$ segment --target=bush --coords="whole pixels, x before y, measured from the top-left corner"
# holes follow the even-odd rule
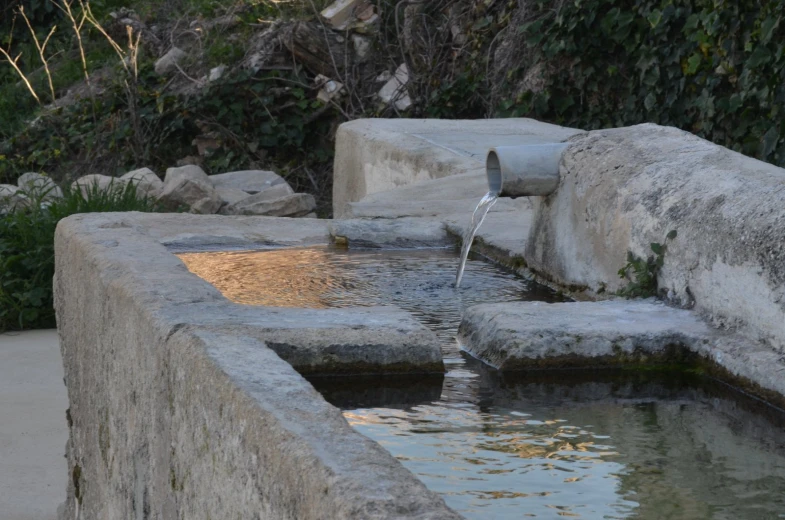
[[[785,4],[779,1],[727,0],[579,0],[561,3],[557,10],[551,0],[535,0],[532,6],[534,18],[516,29],[525,35],[527,47],[534,49],[544,70],[544,89],[524,92],[502,105],[501,112],[507,115],[530,115],[562,124],[587,129],[625,126],[646,121],[679,127],[744,154],[785,166],[785,83],[781,80],[785,63]],[[521,80],[519,74],[510,76],[512,84]]]
[[[46,200],[47,192],[42,190],[26,193],[31,202],[28,208],[15,211],[0,217],[0,332],[17,329],[54,327],[55,323],[53,305],[52,280],[54,273],[54,234],[57,223],[67,216],[80,213],[124,211],[154,211],[153,200],[138,196],[135,186],[128,184],[121,189],[103,192],[95,186],[85,194],[78,190],[65,189],[64,197],[50,202]]]

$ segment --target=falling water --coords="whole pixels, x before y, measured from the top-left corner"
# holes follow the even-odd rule
[[[471,223],[465,234],[464,233],[460,262],[457,273],[455,284],[456,288],[460,286],[468,256],[473,240],[477,231],[483,222],[488,212],[498,199],[498,192],[489,191],[481,200],[477,206],[472,216]]]

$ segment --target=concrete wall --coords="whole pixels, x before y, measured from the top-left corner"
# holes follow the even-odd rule
[[[359,201],[368,195],[391,190],[420,182],[456,175],[475,173],[484,176],[485,155],[489,147],[505,144],[514,144],[556,142],[564,140],[579,131],[527,119],[452,120],[362,119],[345,123],[338,129],[334,167],[333,211],[336,217],[346,217],[346,203]]]
[[[160,243],[199,242],[195,230],[201,229],[208,240],[258,241],[271,219],[239,219],[185,215],[94,214],[67,218],[57,228],[55,290],[57,315],[70,406],[69,417],[70,436],[67,448],[69,488],[62,519],[108,520],[253,518],[258,519],[456,519],[460,518],[377,444],[351,430],[338,409],[331,406],[290,365],[264,344],[262,331],[286,319],[280,314],[231,314],[239,306],[226,301],[215,288],[193,275]],[[281,227],[311,226],[298,232],[303,237],[325,236],[325,223],[293,223],[282,218]],[[274,240],[276,232],[270,229],[266,239]]]
[[[590,291],[612,293],[627,283],[616,274],[625,263],[627,250],[645,258],[651,254],[650,242],[664,243],[668,232],[675,229],[679,236],[669,244],[659,282],[661,290],[675,303],[696,309],[722,328],[737,328],[785,353],[785,170],[741,155],[677,129],[647,124],[633,127],[591,132],[574,137],[562,161],[560,186],[552,196],[535,199],[534,218],[525,250],[525,260],[531,268],[563,286],[587,286]]]

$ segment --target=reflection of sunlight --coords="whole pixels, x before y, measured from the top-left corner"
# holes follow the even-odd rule
[[[330,265],[331,253],[325,248],[308,248],[304,249],[287,249],[266,251],[261,254],[257,251],[194,253],[185,253],[177,255],[185,264],[189,270],[218,288],[226,298],[236,303],[282,307],[299,307],[324,308],[328,306],[322,298],[337,285],[335,267]]]

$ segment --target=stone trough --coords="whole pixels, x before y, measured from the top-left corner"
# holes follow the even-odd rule
[[[337,220],[202,215],[106,214],[75,216],[61,221],[56,234],[56,309],[69,396],[69,494],[61,518],[102,518],[449,519],[462,518],[379,445],[356,432],[302,375],[383,375],[438,377],[445,371],[438,339],[407,312],[392,306],[344,309],[303,309],[240,305],[227,300],[220,291],[188,270],[175,253],[327,245],[370,248],[447,247],[464,232],[474,205],[486,191],[484,149],[503,144],[568,142],[557,191],[546,198],[501,199],[478,234],[478,250],[499,263],[558,288],[580,300],[604,299],[620,285],[615,275],[629,250],[645,256],[647,245],[678,227],[679,238],[668,250],[659,286],[669,302],[588,301],[552,304],[525,302],[483,305],[468,310],[461,328],[464,348],[490,365],[506,370],[685,361],[701,363],[722,378],[777,403],[785,396],[785,302],[782,297],[783,228],[772,227],[784,217],[784,171],[743,157],[677,131],[650,126],[586,133],[527,120],[455,121],[374,121],[347,122],[338,132],[334,204]],[[701,226],[714,233],[725,220],[736,223],[721,242],[701,238]],[[708,174],[718,176],[717,187],[708,186]],[[703,191],[687,192],[691,182],[699,183]],[[732,241],[749,241],[749,247],[733,246]],[[644,152],[645,141],[657,152]]]

